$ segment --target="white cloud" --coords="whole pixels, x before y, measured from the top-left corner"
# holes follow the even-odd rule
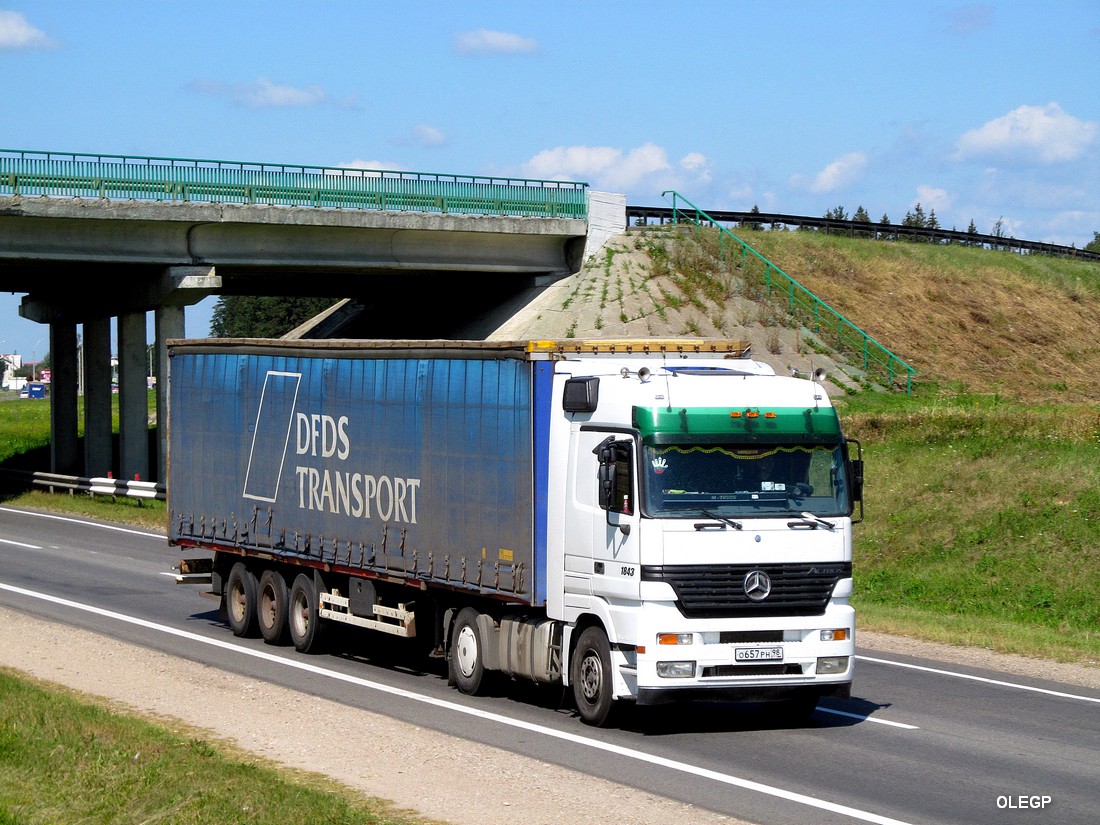
[[[0,52],[8,51],[52,48],[55,44],[45,33],[30,24],[22,13],[8,10],[0,10]]]
[[[390,162],[357,159],[352,161],[338,164],[339,168],[385,171],[407,171],[404,166]]]
[[[1075,160],[1081,157],[1097,136],[1098,123],[1082,121],[1068,114],[1054,101],[1043,107],[1023,105],[1008,113],[962,135],[957,142],[954,157],[957,161],[973,158],[993,158],[1049,164]]]
[[[669,161],[666,149],[648,142],[629,151],[614,147],[561,146],[539,152],[522,166],[523,174],[528,177],[551,180],[577,180],[587,182],[596,189],[629,194],[642,191],[659,193],[668,189],[681,189],[689,185],[701,184],[710,180],[712,162],[699,152],[688,153],[675,166]]]
[[[437,128],[427,124],[419,124],[413,127],[412,132],[413,140],[420,145],[428,147],[440,146],[446,143],[447,137],[442,131]]]
[[[917,187],[916,202],[921,204],[924,211],[936,210],[941,212],[950,207],[953,201],[948,192],[944,189],[922,184]]]
[[[454,40],[456,51],[463,54],[509,54],[532,53],[538,50],[538,42],[534,39],[515,34],[481,28],[475,30],[458,33]]]
[[[842,156],[833,161],[817,174],[809,185],[810,192],[823,193],[831,192],[849,185],[859,179],[868,161],[866,154],[862,152],[853,152]],[[803,178],[795,178],[792,182],[801,182]]]
[[[190,84],[190,88],[203,93],[228,97],[234,104],[248,108],[280,108],[306,106],[333,102],[320,86],[314,85],[299,87],[275,83],[267,78],[261,78],[251,84],[228,84],[220,81],[207,79],[196,81]]]
[[[320,86],[297,87],[275,83],[266,78],[261,78],[254,83],[237,87],[233,97],[234,101],[249,108],[290,107],[310,105],[326,102],[328,97]]]
[[[699,182],[705,183],[710,181],[713,164],[706,156],[698,152],[691,152],[682,158],[679,163],[680,167],[689,173],[695,176]]]

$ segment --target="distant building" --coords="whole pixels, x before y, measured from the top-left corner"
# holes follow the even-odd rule
[[[27,384],[27,379],[23,378],[16,378],[14,374],[16,370],[21,369],[23,365],[23,360],[21,354],[16,353],[12,354],[0,354],[0,359],[4,364],[2,383],[0,388],[7,389],[21,389]]]

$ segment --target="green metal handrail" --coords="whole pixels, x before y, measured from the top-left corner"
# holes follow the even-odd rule
[[[863,370],[884,376],[888,385],[893,386],[904,370],[906,393],[911,395],[916,370],[820,299],[744,241],[674,190],[666,190],[661,196],[672,198],[673,222],[679,224],[681,211],[677,205],[678,199],[690,208],[682,212],[698,229],[703,220],[719,230],[719,255],[725,255],[724,240],[728,237],[739,247],[743,264],[753,260],[762,265],[761,277],[768,295],[781,291],[786,295],[788,311],[814,332],[830,340],[839,351],[854,354],[861,358]]]
[[[433,173],[191,159],[0,150],[0,194],[23,196],[61,196],[86,198],[257,204],[284,206],[554,218],[587,219],[587,183],[516,178],[467,176]]]

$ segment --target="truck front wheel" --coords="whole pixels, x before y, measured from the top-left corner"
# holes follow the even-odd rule
[[[474,608],[462,608],[455,621],[450,654],[450,666],[455,684],[461,692],[470,695],[477,695],[482,689],[485,678],[485,672],[482,645],[483,641],[477,621],[478,613]]]
[[[613,707],[612,690],[612,673],[609,641],[601,628],[593,626],[585,629],[579,637],[572,661],[571,680],[575,702],[582,721],[589,725],[600,726],[607,724]]]
[[[228,623],[234,634],[239,637],[253,636],[256,628],[257,583],[254,575],[243,562],[238,562],[233,565],[228,578],[226,590],[226,610]]]
[[[319,598],[317,589],[311,576],[304,574],[298,574],[291,588],[288,606],[288,628],[291,640],[296,650],[301,653],[309,653],[317,648],[320,633]]]

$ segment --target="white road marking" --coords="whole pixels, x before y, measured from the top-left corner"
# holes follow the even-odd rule
[[[211,646],[324,677],[475,717],[627,758],[748,790],[877,825],[910,825],[910,823],[746,779],[589,738],[447,701],[330,670],[302,661],[286,658],[261,650],[254,650],[214,638],[210,638],[93,606],[10,585],[0,582],[0,589]]]
[[[44,548],[42,546],[24,543],[11,540],[0,539],[0,544],[4,544],[34,550],[40,550]]]
[[[165,540],[165,535],[95,522],[80,518],[30,511],[14,508],[0,507],[0,512],[7,512],[64,522],[94,527],[107,530],[163,540]]]
[[[1047,689],[1016,683],[924,666],[858,655],[857,659],[871,662],[916,670],[963,679],[1049,695],[1059,697],[1095,703],[1100,703],[1100,698],[1085,696]]]
[[[886,725],[908,730],[919,730],[919,726],[876,718],[871,716],[842,711],[819,706],[815,709],[820,712]]]

